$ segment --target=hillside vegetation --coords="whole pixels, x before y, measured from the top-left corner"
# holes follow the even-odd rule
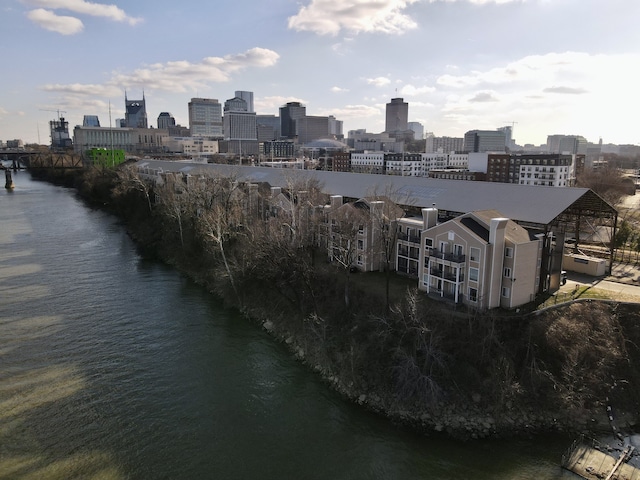
[[[229,304],[263,325],[278,339],[287,343],[296,356],[322,375],[331,386],[355,401],[424,432],[443,431],[462,437],[518,434],[544,430],[585,431],[608,427],[605,406],[606,398],[634,424],[640,390],[640,313],[636,306],[595,301],[577,302],[536,314],[518,315],[503,311],[473,312],[431,300],[405,278],[381,273],[353,274],[349,269],[327,263],[325,250],[319,248],[313,220],[293,204],[276,212],[268,201],[270,193],[257,188],[250,203],[236,178],[209,178],[186,183],[179,179],[154,188],[126,166],[118,172],[93,171],[86,174],[78,187],[82,195],[121,214],[142,250],[174,265]],[[321,185],[291,185],[291,191],[305,191],[305,200],[322,201]],[[391,278],[387,296],[384,282]]]

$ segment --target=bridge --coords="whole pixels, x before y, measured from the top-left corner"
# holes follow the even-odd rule
[[[82,155],[72,151],[33,151],[21,149],[4,149],[0,151],[0,159],[4,168],[19,169],[76,169],[83,168],[84,164]]]

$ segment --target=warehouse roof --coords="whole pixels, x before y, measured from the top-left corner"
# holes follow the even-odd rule
[[[323,189],[327,194],[355,198],[362,198],[376,194],[389,196],[400,205],[422,208],[436,206],[439,210],[462,213],[481,210],[499,210],[504,216],[516,221],[544,225],[550,224],[568,210],[583,211],[587,214],[592,211],[612,215],[616,213],[615,209],[591,190],[585,188],[533,186],[491,182],[450,180],[419,177],[412,177],[280,168],[256,167],[155,160],[145,160],[138,161],[139,165],[163,171],[182,172],[186,174],[210,174],[233,175],[242,180],[256,183],[265,182],[273,186],[285,187],[293,179],[315,178],[324,185]]]

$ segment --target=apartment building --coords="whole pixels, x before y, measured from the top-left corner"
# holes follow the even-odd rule
[[[543,241],[542,234],[534,235],[508,218],[504,218],[497,210],[489,210],[472,212],[442,223],[438,223],[438,209],[426,207],[423,211],[423,227],[420,233],[420,255],[418,264],[418,288],[428,294],[445,298],[482,310],[500,307],[511,309],[533,301],[540,285]],[[401,222],[404,227],[413,229],[418,225]],[[403,249],[399,240],[398,251]]]

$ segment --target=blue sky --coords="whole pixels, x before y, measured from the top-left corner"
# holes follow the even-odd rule
[[[470,129],[491,129],[512,124],[517,143],[544,143],[548,134],[579,134],[596,143],[601,136],[605,143],[640,144],[638,127],[640,56],[640,0],[236,0],[199,1],[151,0],[93,2],[82,0],[2,0],[0,7],[0,56],[4,65],[0,73],[0,138],[49,143],[48,122],[61,110],[72,126],[81,123],[84,114],[98,115],[103,126],[109,125],[109,102],[112,120],[124,117],[124,91],[131,100],[146,96],[149,123],[155,126],[158,113],[169,110],[181,125],[188,126],[187,104],[192,97],[216,98],[222,103],[238,90],[253,91],[257,113],[278,115],[278,107],[289,101],[302,101],[309,115],[333,115],[344,122],[344,132],[361,127],[376,133],[384,130],[384,106],[392,97],[403,97],[409,104],[409,121],[418,121],[437,135],[461,136]]]

